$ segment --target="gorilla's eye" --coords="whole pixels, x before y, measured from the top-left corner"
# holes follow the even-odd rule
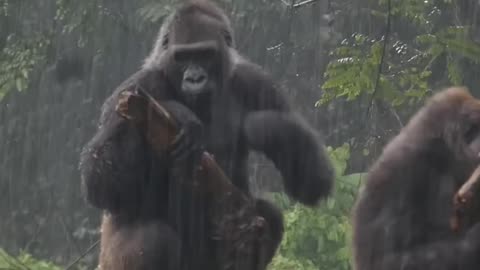
[[[227,46],[231,47],[232,45],[232,37],[230,35],[226,35],[228,36],[225,36],[225,39]]]
[[[168,44],[169,40],[167,35],[165,35],[162,40],[162,46],[165,50],[168,46]]]
[[[233,42],[232,36],[231,35],[228,31],[224,31],[224,38],[227,45],[227,46],[231,47]]]

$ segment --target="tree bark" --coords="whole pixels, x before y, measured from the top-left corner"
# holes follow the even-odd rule
[[[195,169],[192,174],[182,178],[191,178],[189,179],[171,179],[175,181],[185,181],[181,185],[189,185],[193,192],[193,197],[199,196],[208,199],[206,214],[208,226],[212,226],[210,239],[216,242],[217,251],[215,261],[221,265],[221,269],[238,269],[239,265],[244,269],[254,269],[257,262],[263,241],[267,241],[266,222],[264,218],[258,215],[254,198],[244,193],[233,184],[214,159],[208,152],[203,152],[197,164],[193,164]],[[144,91],[138,89],[134,92],[127,90],[123,92],[116,108],[117,113],[142,128],[148,142],[154,151],[160,154],[165,153],[174,141],[177,135],[181,132],[181,128],[167,110],[151,96]]]
[[[468,209],[472,200],[474,197],[476,192],[478,192],[480,187],[480,165],[474,171],[467,181],[462,185],[455,195],[453,199],[454,209],[454,214],[451,220],[451,227],[453,231],[459,231],[463,224],[462,220],[465,216],[465,213]]]

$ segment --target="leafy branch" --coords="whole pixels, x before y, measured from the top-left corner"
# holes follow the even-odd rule
[[[431,32],[431,25],[438,8],[429,2],[424,3],[409,1],[395,2],[395,6],[391,7],[392,13],[399,20],[410,20],[418,26],[419,33],[412,39],[401,39],[399,34],[392,29],[392,39],[387,46],[385,34],[383,40],[378,40],[365,34],[357,33],[342,41],[339,47],[331,53],[332,59],[329,63],[324,75],[326,79],[322,87],[324,91],[322,98],[315,105],[319,106],[328,103],[337,98],[344,98],[348,101],[352,101],[361,96],[367,96],[371,100],[370,104],[375,100],[381,100],[395,107],[406,103],[410,104],[420,102],[431,92],[433,87],[430,79],[435,71],[437,77],[442,77],[437,73],[445,71],[449,83],[458,85],[463,83],[463,77],[464,71],[460,63],[465,61],[477,64],[480,60],[480,46],[467,38],[471,30],[470,26],[462,26],[448,25],[435,32]],[[388,61],[382,61],[386,51],[391,54]],[[382,67],[382,72],[374,72],[374,67]],[[388,4],[390,0],[383,0],[379,3]],[[372,14],[377,15],[382,13],[372,10]],[[445,62],[439,61],[445,59]]]
[[[35,67],[45,60],[46,50],[50,43],[49,39],[42,35],[29,39],[17,39],[13,34],[7,38],[7,44],[0,53],[0,100],[10,90],[15,89],[18,91],[24,91],[28,86],[29,78]]]
[[[274,198],[277,205],[282,205],[285,212],[285,235],[278,253],[271,264],[270,269],[303,269],[307,270],[320,269],[334,269],[347,270],[351,269],[351,253],[349,248],[349,242],[351,238],[350,212],[364,175],[364,173],[344,175],[350,155],[350,147],[347,143],[335,149],[328,147],[328,152],[337,176],[335,190],[332,196],[321,204],[318,208],[310,208],[291,202],[285,195],[275,194]]]
[[[377,92],[378,92],[379,83],[385,58],[388,41],[390,36],[391,24],[391,0],[387,0],[387,6],[388,12],[386,26],[382,50],[380,61],[378,67],[378,69],[373,92],[371,96],[371,99],[368,105],[366,114],[368,118],[368,116],[370,112],[371,106],[373,105],[373,101]]]

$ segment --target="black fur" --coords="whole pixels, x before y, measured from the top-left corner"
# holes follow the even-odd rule
[[[468,178],[480,161],[478,155],[480,149],[477,144],[479,136],[477,127],[480,126],[480,102],[476,100],[464,89],[453,88],[442,92],[433,97],[427,105],[416,114],[398,136],[391,141],[379,159],[370,170],[364,189],[361,193],[354,209],[354,246],[355,270],[467,270],[480,269],[480,225],[476,222],[480,221],[479,200],[473,203],[473,210],[465,221],[465,227],[457,233],[450,228],[450,219],[453,214],[453,198],[455,193]],[[467,131],[476,129],[476,140],[466,138]]]
[[[198,116],[203,126],[204,139],[202,143],[217,161],[236,186],[249,194],[247,164],[249,149],[261,151],[272,160],[282,174],[287,192],[294,198],[305,204],[313,205],[329,194],[333,183],[333,170],[318,136],[298,115],[294,114],[286,100],[278,90],[275,82],[256,65],[242,58],[234,48],[233,34],[227,16],[217,7],[208,1],[192,1],[182,6],[163,25],[156,45],[151,55],[145,62],[144,67],[121,85],[103,105],[98,132],[82,151],[80,167],[87,198],[91,204],[108,212],[108,223],[116,228],[126,228],[131,224],[155,222],[168,220],[169,199],[171,186],[168,182],[173,156],[167,154],[161,157],[154,155],[138,130],[117,115],[114,110],[120,92],[140,86],[164,104],[178,103],[189,107],[173,113],[178,118],[181,114]],[[178,43],[202,46],[211,41],[215,43],[213,47],[217,49],[216,58],[206,59],[213,64],[201,66],[209,74],[206,87],[185,87],[174,54]],[[270,225],[273,239],[264,262],[269,263],[282,237],[283,225],[281,213],[272,205],[265,201],[258,201],[258,208]],[[196,264],[197,269],[215,269],[213,265],[207,266],[209,258],[204,258],[206,265]],[[151,269],[161,267],[153,262],[142,269]],[[180,116],[183,124],[196,120]],[[103,239],[103,250],[107,250],[108,239]],[[191,143],[191,135],[196,133],[187,133],[186,141]],[[192,89],[196,91],[195,95],[185,92]],[[164,244],[176,246],[171,240]],[[115,256],[113,251],[104,257]],[[114,269],[123,269],[121,264]]]

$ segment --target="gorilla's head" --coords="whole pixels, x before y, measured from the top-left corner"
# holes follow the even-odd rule
[[[146,60],[145,68],[158,68],[164,71],[171,86],[183,97],[187,99],[197,99],[203,96],[207,96],[222,90],[231,73],[233,57],[231,50],[234,44],[234,38],[229,19],[220,8],[211,2],[202,0],[203,1],[191,1],[184,4],[173,14],[167,18],[161,28],[159,36],[151,56]]]

